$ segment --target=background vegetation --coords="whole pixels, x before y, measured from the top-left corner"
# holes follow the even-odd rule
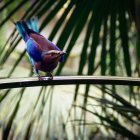
[[[18,0],[2,0],[0,3],[0,11],[1,15],[0,28],[0,78],[9,77],[15,77],[32,76],[33,72],[24,49],[24,45],[18,33],[10,20],[11,19],[15,21],[22,19],[29,19],[37,16],[39,21],[39,28],[40,32],[52,41],[56,43],[62,50],[66,50],[67,54],[64,63],[60,64],[54,75],[100,75],[123,76],[128,76],[139,77],[140,67],[140,21],[139,14],[140,0],[56,0]],[[68,86],[69,91],[66,90],[66,87],[44,87],[31,89],[31,88],[14,89],[10,90],[9,89],[0,91],[0,136],[3,136],[3,139],[12,138],[19,139],[71,139],[122,139],[126,138],[135,140],[140,139],[139,133],[140,129],[139,127],[140,123],[139,119],[140,115],[140,104],[139,87],[122,86],[96,86],[90,85],[82,86],[78,85],[75,87]],[[69,104],[61,106],[60,103],[66,99]],[[61,90],[59,89],[63,89],[63,97],[58,100],[56,99],[60,97]],[[72,94],[67,95],[70,90]]]

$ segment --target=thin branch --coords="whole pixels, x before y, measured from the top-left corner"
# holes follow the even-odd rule
[[[91,84],[108,85],[123,85],[136,86],[140,86],[140,78],[125,77],[109,76],[57,76],[53,77],[53,80],[51,80],[50,81],[48,77],[41,77],[45,80],[40,81],[39,82],[38,77],[34,77],[16,78],[8,78],[0,79],[0,89],[18,88],[25,87],[43,86],[58,85],[68,85],[85,84]]]

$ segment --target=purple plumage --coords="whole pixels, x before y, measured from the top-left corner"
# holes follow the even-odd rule
[[[41,71],[49,73],[49,75],[51,76],[51,80],[52,78],[51,72],[57,67],[58,63],[63,61],[64,60],[64,56],[65,52],[61,51],[57,46],[43,36],[41,35],[37,32],[32,29],[30,29],[25,21],[19,21],[15,23],[16,27],[26,44],[26,48],[27,52],[29,55],[30,60],[35,70],[35,71],[39,77],[39,79],[43,79],[40,76],[38,71],[40,70]]]

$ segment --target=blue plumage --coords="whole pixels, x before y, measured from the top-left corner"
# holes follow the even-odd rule
[[[40,79],[40,76],[38,72],[40,70],[49,73],[53,71],[53,69],[55,69],[58,64],[58,62],[62,62],[64,60],[64,56],[65,52],[61,51],[57,46],[43,36],[38,33],[37,23],[37,19],[35,18],[31,20],[26,21],[28,22],[23,21],[19,21],[15,23],[16,27],[16,28],[19,32],[23,40],[25,41],[26,45],[26,50],[29,56],[30,60],[30,61],[39,77]],[[52,78],[52,75],[51,76]]]

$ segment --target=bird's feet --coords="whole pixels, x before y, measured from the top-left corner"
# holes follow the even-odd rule
[[[49,71],[47,74],[48,76],[48,80],[53,80],[53,76]]]
[[[53,80],[53,75],[51,73],[47,73],[48,78],[43,77],[39,75],[38,74],[38,79],[39,81],[48,80]]]
[[[39,82],[40,81],[46,80],[44,78],[39,75],[38,78]]]

